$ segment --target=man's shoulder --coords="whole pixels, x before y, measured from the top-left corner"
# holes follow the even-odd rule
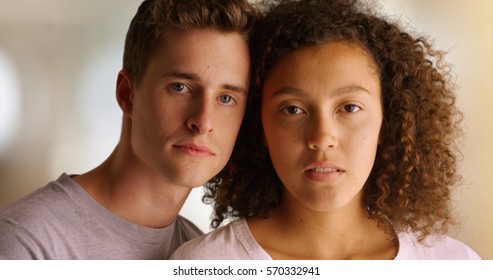
[[[72,228],[73,222],[73,215],[76,215],[78,192],[81,192],[67,174],[62,174],[59,178],[36,190],[15,202],[0,212],[0,250],[0,258],[19,259],[42,258],[47,258],[47,253],[46,244],[52,244],[54,238],[55,240],[62,234],[66,234],[62,230],[66,228]]]
[[[176,228],[174,232],[179,231],[181,235],[185,236],[188,240],[201,236],[204,234],[202,230],[190,220],[180,215],[178,215],[176,219],[175,226]]]
[[[192,259],[223,259],[227,260],[236,259],[251,259],[248,244],[243,238],[245,234],[245,230],[246,224],[245,220],[241,219],[232,222],[213,231],[185,243],[173,253],[171,258],[179,260]]]
[[[49,182],[48,184],[38,189],[15,202],[0,212],[0,222],[5,223],[10,221],[10,223],[17,222],[24,224],[29,224],[39,222],[41,218],[47,215],[52,215],[60,213],[60,205],[71,205],[68,201],[71,198],[67,191],[67,186],[63,185],[63,180],[58,179],[58,180]]]
[[[60,205],[69,205],[70,203],[65,201],[68,197],[59,181],[53,181],[20,199],[0,212],[0,236],[2,236],[0,243],[0,259],[22,259],[41,258],[42,250],[38,245],[42,243],[38,238],[41,234],[50,230],[50,225],[57,222],[60,215],[64,213],[64,209],[60,209]]]

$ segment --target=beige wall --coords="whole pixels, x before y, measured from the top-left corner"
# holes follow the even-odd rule
[[[110,153],[118,139],[121,115],[114,99],[114,87],[116,75],[120,67],[124,36],[130,20],[141,1],[99,0],[74,1],[64,0],[0,0],[0,209],[63,173],[82,173],[95,166]],[[460,105],[465,113],[466,139],[463,150],[464,158],[462,169],[465,181],[456,196],[457,210],[462,218],[462,227],[452,234],[477,250],[483,258],[493,259],[493,180],[493,2],[488,0],[453,1],[431,0],[384,0],[384,6],[387,13],[400,15],[400,19],[436,38],[439,47],[449,50],[448,61],[454,64],[460,89],[458,93]],[[200,202],[201,189],[196,189],[182,212],[207,231],[210,208]]]
[[[462,224],[453,235],[465,242],[478,251],[483,258],[493,259],[493,187],[493,29],[493,1],[485,0],[474,0],[470,1],[454,0],[445,1],[439,0],[387,0],[382,1],[390,14],[402,14],[400,20],[407,22],[418,30],[423,31],[436,39],[436,45],[443,49],[448,50],[447,61],[455,65],[454,69],[459,87],[458,94],[459,104],[466,116],[464,121],[466,136],[463,151],[462,173],[464,177],[464,181],[456,195],[456,209],[462,219]]]

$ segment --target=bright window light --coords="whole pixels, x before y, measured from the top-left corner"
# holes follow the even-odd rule
[[[20,113],[20,95],[18,78],[13,66],[7,55],[0,50],[0,155],[6,151],[13,142],[15,131],[18,125]]]

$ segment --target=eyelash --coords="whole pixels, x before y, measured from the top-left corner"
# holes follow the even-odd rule
[[[358,105],[350,103],[351,104],[347,104],[340,106],[337,112],[351,113],[355,113],[362,110],[362,108]],[[282,108],[281,111],[282,112],[289,115],[293,116],[294,115],[298,115],[304,113],[305,111],[299,107],[297,106],[291,105]],[[291,111],[294,109],[296,112]],[[351,106],[351,109],[347,108]]]
[[[172,83],[167,87],[171,90],[175,92],[182,93],[184,93],[183,89],[184,91],[186,88],[186,92],[191,92],[190,88],[184,84],[182,83]],[[181,89],[177,89],[174,87],[179,86],[183,88]]]
[[[182,83],[172,83],[168,85],[168,87],[171,91],[176,92],[180,94],[185,94],[190,93],[192,92],[188,86]],[[231,105],[236,102],[235,98],[230,95],[224,94],[218,96],[219,103],[220,102],[225,105]],[[229,99],[225,102],[224,102],[223,98],[225,98],[225,97]],[[179,89],[176,87],[180,87]]]
[[[363,109],[359,106],[355,104],[349,103],[351,104],[346,104],[340,107],[341,108],[337,110],[340,111],[347,113],[354,113],[359,111]],[[353,108],[357,108],[357,110],[355,111],[349,111],[345,110],[348,106],[352,106]]]
[[[287,106],[281,109],[281,112],[285,113],[289,115],[296,115],[301,114],[305,111],[304,110],[297,106],[291,105],[289,106]],[[295,109],[300,111],[302,112],[294,113],[290,112],[289,113],[290,109]]]
[[[229,95],[223,94],[224,95],[220,95],[218,98],[221,103],[225,105],[231,105],[232,103],[236,103],[236,102],[235,98]],[[224,98],[225,97],[229,98],[229,101],[226,103],[224,103],[222,99]]]

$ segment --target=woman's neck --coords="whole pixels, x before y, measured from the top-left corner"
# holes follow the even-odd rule
[[[378,222],[372,218],[360,202],[348,205],[346,208],[335,211],[316,211],[294,204],[283,201],[279,207],[273,210],[272,214],[268,219],[254,218],[248,220],[249,227],[258,243],[275,259],[391,259],[396,255],[397,251],[393,237],[386,233],[378,226]]]

